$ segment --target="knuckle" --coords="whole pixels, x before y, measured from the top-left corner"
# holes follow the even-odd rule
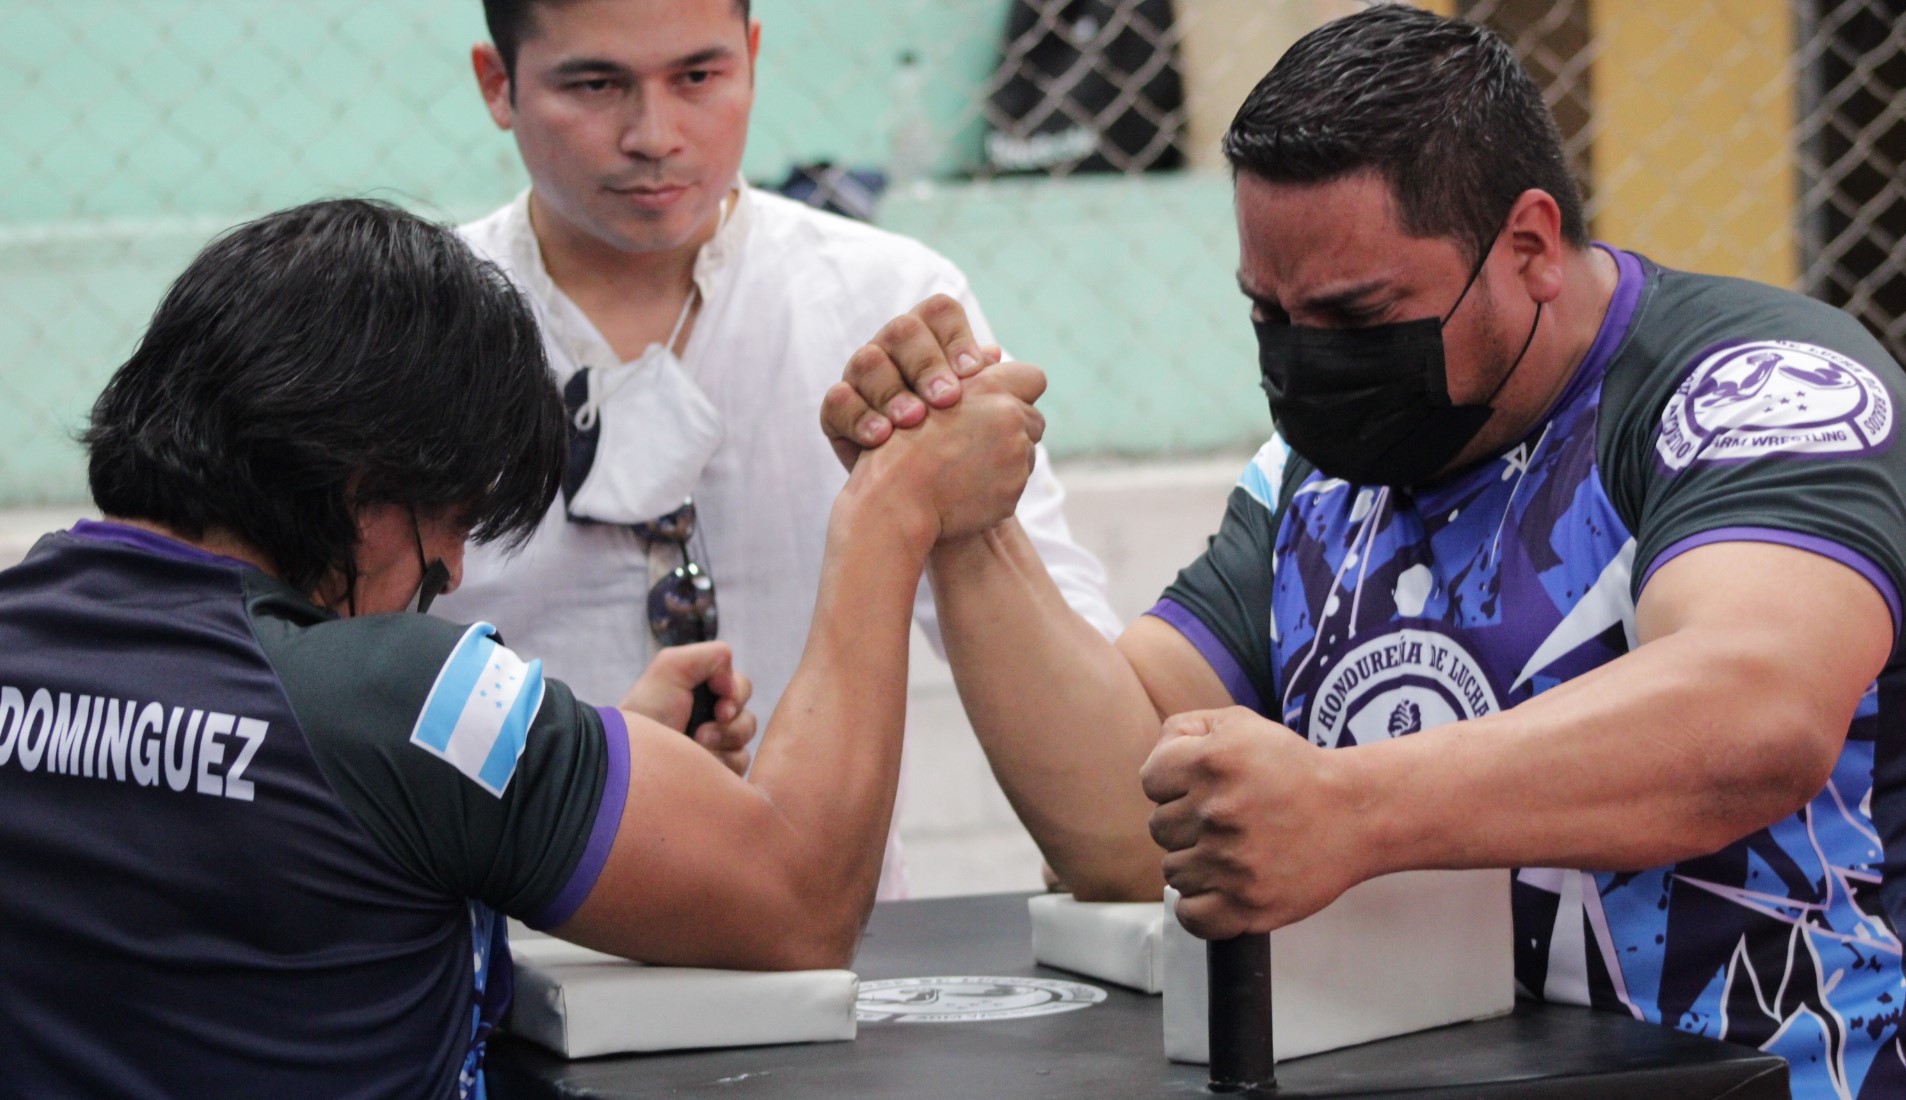
[[[919,316],[909,313],[895,318],[882,328],[880,342],[889,345],[901,345],[916,341],[921,335],[927,332],[927,326]]]
[[[1212,799],[1201,802],[1196,808],[1195,818],[1201,831],[1212,832],[1232,832],[1239,820],[1234,804],[1227,800],[1219,799]]]
[[[944,321],[963,318],[963,309],[955,299],[944,293],[936,293],[920,303],[916,310],[917,316],[936,321]]]
[[[1192,752],[1189,767],[1193,775],[1203,781],[1209,782],[1220,778],[1224,771],[1222,760],[1222,754],[1219,749],[1209,743],[1212,739],[1208,734]]]
[[[1253,880],[1245,883],[1236,892],[1236,896],[1241,906],[1260,912],[1273,912],[1284,908],[1284,901],[1273,886],[1261,880]]]
[[[1214,729],[1207,739],[1209,743],[1203,756],[1213,779],[1227,779],[1236,772],[1241,762],[1240,743],[1221,725]]]
[[[848,360],[846,377],[858,389],[860,383],[875,375],[886,365],[887,359],[885,352],[878,346],[870,344],[859,348]]]

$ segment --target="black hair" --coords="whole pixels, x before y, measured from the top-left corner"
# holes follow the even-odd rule
[[[278,212],[231,229],[209,243],[168,290],[132,356],[119,367],[95,403],[82,441],[89,451],[89,483],[95,503],[106,516],[153,521],[189,538],[225,532],[265,555],[280,577],[307,594],[334,572],[355,583],[358,505],[405,503],[422,513],[443,512],[470,526],[474,540],[519,545],[533,532],[558,490],[566,452],[566,423],[530,307],[496,266],[478,259],[453,232],[381,202],[333,199]]]
[[[501,56],[510,79],[514,81],[516,61],[520,45],[534,34],[534,21],[535,9],[540,6],[560,3],[564,0],[483,0],[485,19],[493,43]],[[735,8],[745,24],[751,19],[751,0],[735,0]]]
[[[1589,244],[1578,184],[1567,168],[1555,122],[1531,77],[1505,41],[1487,28],[1398,4],[1380,4],[1324,25],[1295,42],[1248,96],[1223,139],[1223,151],[1234,171],[1281,183],[1324,183],[1363,171],[1376,171],[1393,191],[1404,230],[1416,236],[1454,238],[1474,261],[1494,239],[1518,196],[1530,188],[1548,192],[1560,208],[1562,237],[1577,249]]]

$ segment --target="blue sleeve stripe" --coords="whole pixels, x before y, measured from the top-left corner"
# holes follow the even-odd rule
[[[446,753],[468,699],[474,693],[497,645],[491,638],[495,631],[490,624],[478,622],[467,630],[442,668],[427,700],[411,740],[441,755]]]
[[[1259,450],[1241,474],[1236,484],[1267,510],[1275,511],[1281,491],[1281,485],[1289,454],[1288,449],[1279,436],[1273,436]]]
[[[1245,469],[1238,483],[1253,499],[1268,509],[1274,509],[1278,493],[1278,487],[1271,484],[1264,471],[1254,464]]]
[[[539,659],[530,661],[523,688],[517,696],[476,778],[479,784],[499,795],[507,788],[526,744],[529,731],[543,699],[545,687],[542,675],[542,663]]]

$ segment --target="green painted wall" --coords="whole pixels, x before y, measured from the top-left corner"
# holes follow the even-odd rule
[[[511,142],[488,124],[467,69],[467,46],[484,34],[477,0],[0,0],[0,211],[0,431],[10,444],[0,462],[0,505],[82,499],[82,458],[70,439],[103,380],[128,351],[167,282],[214,231],[263,211],[328,194],[376,194],[450,220],[490,209],[524,185]],[[963,264],[1009,348],[1052,372],[1050,442],[1058,452],[1160,453],[1246,444],[1266,433],[1242,303],[1234,291],[1228,183],[1221,177],[1187,176],[1046,183],[936,183],[901,189],[882,210],[883,223],[926,240]],[[979,157],[978,95],[992,66],[1003,0],[755,0],[765,33],[756,119],[745,169],[753,179],[778,179],[794,160],[887,164],[898,135],[926,133],[935,174],[956,177]]]
[[[1185,174],[1069,180],[1063,184],[1019,181],[974,184],[891,198],[881,213],[885,225],[932,242],[966,270],[1002,342],[1014,355],[1047,368],[1051,386],[1041,404],[1049,419],[1048,441],[1056,452],[1143,455],[1192,452],[1259,443],[1270,434],[1269,416],[1260,392],[1248,307],[1236,288],[1237,252],[1228,177]]]

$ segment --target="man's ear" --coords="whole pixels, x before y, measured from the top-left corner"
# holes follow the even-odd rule
[[[472,46],[471,58],[474,74],[492,120],[499,129],[509,131],[513,124],[513,89],[511,76],[497,48],[491,43],[483,42]]]
[[[1561,292],[1570,247],[1562,234],[1560,209],[1554,198],[1542,189],[1529,189],[1518,197],[1506,221],[1505,228],[1510,245],[1516,256],[1517,274],[1527,287],[1532,299],[1539,302],[1552,302]]]

